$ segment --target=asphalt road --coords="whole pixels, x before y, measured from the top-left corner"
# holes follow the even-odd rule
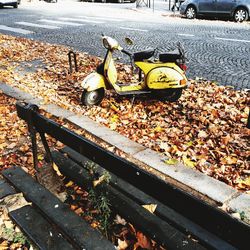
[[[187,76],[191,78],[201,77],[209,80],[213,80],[224,85],[232,85],[239,89],[244,88],[250,89],[250,22],[246,23],[235,23],[231,21],[219,20],[189,20],[179,17],[161,16],[156,13],[154,14],[148,10],[144,11],[131,10],[136,4],[110,4],[75,2],[63,1],[56,3],[37,2],[23,2],[18,9],[8,8],[0,9],[0,33],[25,37],[53,43],[66,45],[70,46],[76,50],[87,52],[93,55],[104,57],[105,50],[102,46],[100,36],[103,33],[107,35],[112,36],[119,40],[124,47],[127,46],[123,43],[124,37],[128,36],[134,40],[134,45],[128,49],[134,51],[158,47],[160,51],[167,51],[175,48],[177,41],[181,41],[186,49],[187,58],[189,59]]]

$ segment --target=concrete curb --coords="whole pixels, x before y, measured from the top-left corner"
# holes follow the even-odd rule
[[[128,158],[147,166],[163,174],[181,184],[182,188],[186,187],[207,198],[221,206],[224,205],[235,212],[244,215],[244,221],[250,223],[250,195],[240,192],[224,183],[195,170],[188,168],[181,164],[172,165],[168,165],[164,163],[160,154],[141,145],[99,124],[85,116],[80,116],[70,111],[62,109],[62,108],[54,104],[42,105],[43,109],[55,116],[64,118],[69,121],[82,128],[88,133],[93,135],[108,144],[117,148],[128,155]],[[28,102],[40,105],[42,100],[31,96],[30,94],[23,92],[18,89],[0,82],[0,89],[3,93],[20,101]]]

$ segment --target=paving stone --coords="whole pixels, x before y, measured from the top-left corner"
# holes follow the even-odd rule
[[[214,179],[202,173],[192,169],[188,168],[181,164],[172,165],[168,165],[164,163],[163,159],[160,154],[149,149],[145,150],[133,155],[134,158],[163,173],[188,186],[218,202],[223,203],[232,197],[232,196],[238,192],[224,183]]]
[[[47,105],[43,105],[42,108],[46,110],[48,112],[54,115],[55,116],[59,117],[63,117],[66,118],[74,115],[74,113],[68,110],[66,110],[54,104],[49,104]]]
[[[242,193],[237,197],[231,200],[228,204],[229,207],[234,211],[239,213],[244,212],[244,218],[245,216],[247,220],[250,221],[250,195],[248,194]]]

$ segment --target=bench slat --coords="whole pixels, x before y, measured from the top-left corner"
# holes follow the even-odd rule
[[[24,233],[39,249],[48,250],[70,250],[74,248],[70,243],[66,241],[60,233],[54,228],[52,226],[44,217],[31,206],[28,205],[21,208],[14,210],[9,213],[10,218],[21,228]]]
[[[2,199],[7,196],[10,195],[11,195],[16,193],[13,187],[8,184],[4,179],[0,179],[0,199]]]
[[[63,234],[70,240],[76,249],[94,249],[98,250],[115,249],[112,243],[110,242],[103,236],[72,211],[71,211],[67,205],[63,203],[56,197],[45,188],[37,182],[28,174],[24,172],[21,168],[17,167],[13,167],[6,170],[2,171],[2,175],[17,189],[23,193],[25,198],[32,202],[35,206],[39,208],[44,215],[48,218],[50,222],[57,225],[60,229]]]
[[[198,239],[204,246],[212,249],[229,250],[235,249],[234,247],[198,225],[186,218],[169,207],[163,204],[140,190],[132,185],[113,174],[109,173],[111,177],[109,184],[114,188],[121,192],[126,196],[131,199],[136,203],[141,204],[157,204],[156,211],[153,213],[164,221],[177,228],[182,232],[187,234],[191,234],[194,238]],[[83,156],[77,152],[68,147],[64,147],[61,151],[64,155],[66,154],[72,161],[76,163],[84,169],[85,169],[86,163],[91,161],[89,159]],[[101,174],[105,171],[102,167],[96,164],[94,170]],[[59,154],[56,150],[51,154],[56,157],[57,160],[60,159]],[[72,164],[72,168],[74,163],[68,163],[66,169]]]

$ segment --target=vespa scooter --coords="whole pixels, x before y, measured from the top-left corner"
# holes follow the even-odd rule
[[[132,96],[149,94],[163,101],[169,101],[171,102],[176,101],[180,98],[182,91],[187,85],[187,79],[185,73],[186,68],[184,51],[181,45],[179,44],[177,53],[167,53],[159,54],[159,59],[151,59],[155,53],[155,49],[147,50],[134,53],[131,53],[123,49],[115,39],[103,35],[102,37],[103,45],[107,50],[104,60],[101,64],[97,66],[96,72],[90,74],[83,80],[82,84],[83,90],[81,100],[83,104],[88,106],[100,104],[104,97],[106,90],[114,89],[118,95],[132,95]],[[132,64],[138,69],[138,81],[135,83],[125,83],[117,82],[117,72],[114,61],[113,54],[115,51],[119,51],[129,56]]]

